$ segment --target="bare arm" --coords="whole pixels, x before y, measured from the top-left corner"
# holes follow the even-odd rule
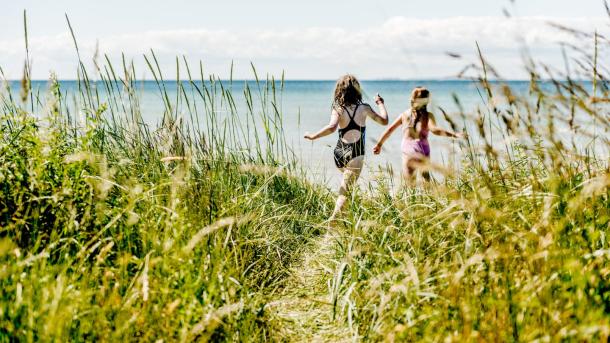
[[[429,128],[432,133],[438,136],[441,136],[455,138],[466,138],[466,135],[462,133],[457,133],[447,130],[441,128],[436,125],[436,122],[434,117],[432,113],[429,113]]]
[[[383,98],[378,94],[375,98],[375,101],[378,107],[378,109],[380,113],[379,114],[373,110],[369,105],[368,107],[367,116],[371,117],[374,121],[382,125],[387,125],[388,123],[388,114],[386,109],[385,106]]]
[[[401,113],[396,119],[383,133],[375,147],[373,149],[374,154],[379,154],[381,151],[381,147],[390,136],[396,128],[398,128],[402,123],[402,115]]]
[[[334,108],[331,113],[331,116],[329,124],[325,126],[316,133],[314,134],[306,133],[304,137],[305,138],[313,141],[314,140],[328,135],[336,131],[338,127],[339,123],[339,114]]]

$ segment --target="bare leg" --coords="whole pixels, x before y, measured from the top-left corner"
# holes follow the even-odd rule
[[[421,162],[422,168],[421,167],[422,175],[425,181],[424,185],[424,189],[430,190],[430,186],[432,186],[432,182],[433,180],[430,173],[431,167],[432,167],[430,159],[428,156],[422,156]]]
[[[415,166],[416,164],[416,159],[412,157],[403,154],[403,160],[402,167],[403,176],[404,180],[408,186],[411,186],[415,184],[416,170]]]
[[[431,181],[431,177],[429,171],[426,171],[422,172],[422,175],[426,182],[430,182]]]
[[[339,193],[334,210],[328,221],[333,222],[341,212],[347,200],[347,194],[351,191],[352,187],[357,180],[361,172],[364,160],[364,156],[359,156],[359,157],[352,159],[345,168],[342,169],[343,177],[340,188],[339,189]]]

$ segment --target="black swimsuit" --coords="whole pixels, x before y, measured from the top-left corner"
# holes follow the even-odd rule
[[[338,130],[339,138],[336,148],[334,150],[334,158],[337,168],[345,168],[350,160],[365,154],[365,131],[366,127],[358,125],[354,120],[359,104],[357,104],[351,116],[347,108],[344,108],[347,113],[350,120],[346,127]],[[347,143],[343,142],[343,135],[350,130],[358,130],[360,133],[360,138],[358,141],[351,143]]]

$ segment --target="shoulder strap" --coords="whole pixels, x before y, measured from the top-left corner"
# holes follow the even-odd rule
[[[359,106],[359,104],[356,104],[356,106],[351,116],[348,109],[347,111],[347,108],[345,108],[347,113],[348,113],[348,117],[353,121],[356,114],[357,110]]]

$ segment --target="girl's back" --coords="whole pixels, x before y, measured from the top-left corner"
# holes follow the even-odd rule
[[[429,131],[429,121],[431,114],[425,110],[416,112],[410,109],[402,113],[403,139],[408,140],[427,139]]]
[[[363,132],[366,127],[366,120],[372,110],[368,104],[359,104],[357,105],[352,105],[341,108],[337,112],[339,115],[339,121],[338,126],[339,130],[343,130],[350,129],[347,131],[343,132],[342,140],[346,143],[353,143],[359,140],[361,135],[361,129]]]

